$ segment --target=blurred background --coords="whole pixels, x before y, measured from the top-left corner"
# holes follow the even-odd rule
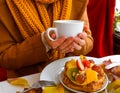
[[[87,9],[89,21],[90,22],[90,26],[93,36],[94,40],[94,44],[93,49],[88,55],[88,56],[99,57],[97,58],[107,56],[111,55],[120,54],[120,31],[117,29],[120,28],[120,0],[98,0],[100,1],[93,0],[89,0],[88,6],[87,8],[89,9]]]

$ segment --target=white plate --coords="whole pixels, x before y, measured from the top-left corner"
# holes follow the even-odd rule
[[[105,67],[105,69],[110,69],[117,66],[120,66],[120,63],[118,62],[114,62],[110,64]]]
[[[62,85],[67,89],[73,92],[78,93],[86,93],[84,92],[72,89],[65,85],[63,81],[62,82],[64,74],[64,72],[63,74],[64,69],[63,67],[59,74],[59,79]],[[106,74],[106,79],[102,87],[102,88],[97,91],[93,92],[89,92],[92,93],[97,93],[103,91],[105,88],[106,90],[106,88],[108,84],[108,78]]]
[[[111,69],[111,68],[116,66],[120,66],[120,55],[110,55],[112,56],[108,56],[100,58],[101,62],[103,62],[105,60],[109,60],[110,59],[112,63],[106,66],[105,68],[107,69]]]
[[[109,60],[109,59],[113,62],[120,62],[120,55],[109,55],[111,56],[106,56],[98,59],[102,60],[101,61],[101,62],[105,60]]]
[[[71,57],[68,57],[54,61],[46,66],[41,73],[40,78],[40,80],[53,80],[56,84],[59,83],[60,83],[58,76],[59,73],[64,66],[66,62],[72,59],[72,58],[75,59],[79,59],[79,56],[75,56]],[[99,65],[99,64],[103,64],[101,63],[105,60],[111,59],[111,61],[118,62],[120,61],[120,55],[110,55],[112,56],[108,56],[100,58],[91,57],[87,57],[87,59],[91,59],[94,60],[95,63]]]
[[[40,78],[40,80],[53,80],[56,84],[59,83],[58,74],[61,70],[62,67],[64,67],[65,63],[73,58],[74,59],[79,59],[79,56],[74,56],[72,57],[68,57],[54,61],[46,66],[41,73]],[[96,64],[100,64],[101,63],[99,59],[98,58],[90,57],[86,57],[87,59],[91,59],[95,61]]]

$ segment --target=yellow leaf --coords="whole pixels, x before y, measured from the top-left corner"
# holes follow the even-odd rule
[[[15,78],[11,79],[8,79],[8,82],[13,85],[18,86],[25,87],[29,87],[30,86],[28,82],[25,78]]]
[[[60,93],[64,93],[64,87],[60,84],[58,84],[57,89],[59,92]]]
[[[113,91],[116,90],[119,86],[120,88],[120,79],[118,79],[108,85],[107,87],[108,93],[109,91]]]
[[[114,93],[120,93],[120,88],[119,88],[117,89],[116,89]]]
[[[56,85],[58,86],[53,86],[45,87],[42,92],[43,93],[64,93],[64,87],[60,84]]]
[[[54,93],[54,91],[58,88],[55,86],[48,86],[44,88],[42,92],[43,93]]]

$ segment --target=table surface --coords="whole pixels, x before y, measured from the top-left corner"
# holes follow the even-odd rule
[[[23,89],[22,87],[15,86],[8,83],[7,81],[2,81],[2,82],[0,82],[0,93],[16,93],[16,91],[22,91]],[[38,80],[40,80],[40,73],[36,73],[37,74],[27,75],[27,76],[23,76],[22,78],[24,78],[29,81],[28,82],[29,82],[30,86],[32,85],[33,83],[37,82]],[[101,61],[108,60],[108,59],[111,59],[112,60],[112,62],[119,62],[120,59],[119,58],[120,58],[120,55],[111,55],[111,56],[106,56],[106,57],[100,58]],[[50,72],[48,71],[49,69],[47,68],[48,69],[46,74],[48,75],[48,72]],[[41,75],[42,75],[42,72]],[[67,92],[67,93],[69,93]],[[59,61],[58,61],[59,62]],[[50,66],[50,65],[49,65]],[[50,68],[51,69],[51,68]],[[52,71],[52,70],[51,70]]]
[[[2,81],[1,83],[0,81],[0,93],[16,93],[16,91],[22,91],[23,89],[23,87],[15,86],[10,84],[6,81]],[[21,77],[24,78],[27,80],[28,80],[29,84],[31,85],[39,80],[40,74],[41,73],[38,73],[34,74]]]

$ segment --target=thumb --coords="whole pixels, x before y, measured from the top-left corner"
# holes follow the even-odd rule
[[[88,26],[86,25],[84,25],[83,31],[84,31],[88,30]]]

